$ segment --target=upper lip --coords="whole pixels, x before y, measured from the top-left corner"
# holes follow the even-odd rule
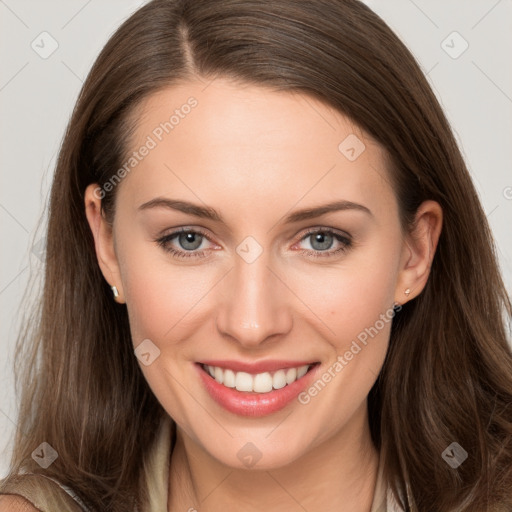
[[[230,369],[236,372],[244,372],[254,374],[275,371],[281,369],[300,367],[306,365],[313,365],[318,361],[301,361],[279,360],[270,360],[254,362],[247,362],[232,360],[204,360],[199,362],[202,364],[226,369]]]

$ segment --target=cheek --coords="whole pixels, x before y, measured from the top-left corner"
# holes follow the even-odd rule
[[[309,272],[297,271],[291,280],[297,284],[296,292],[313,312],[309,316],[316,329],[322,332],[331,349],[329,360],[315,385],[303,397],[303,403],[315,402],[320,409],[325,404],[339,404],[341,408],[333,408],[332,413],[337,422],[344,422],[365,399],[381,369],[387,352],[392,322],[394,316],[393,305],[399,258],[399,236],[393,237],[388,235],[387,239],[393,242],[384,245],[384,236],[347,257],[338,265]],[[319,402],[315,397],[321,394],[323,398]]]
[[[198,301],[201,295],[200,290],[189,287],[183,276],[176,273],[171,273],[155,275],[154,269],[150,272],[141,272],[142,268],[130,273],[126,288],[126,297],[132,335],[135,345],[139,339],[148,338],[156,342],[172,335],[178,323],[184,324],[192,318],[194,302]]]
[[[125,245],[121,266],[122,281],[130,322],[133,341],[136,346],[142,339],[148,338],[159,344],[165,339],[179,339],[181,332],[193,323],[201,309],[202,300],[212,288],[215,283],[215,276],[207,265],[188,266],[172,263],[172,257],[159,249],[155,250],[147,241]]]
[[[188,367],[182,363],[190,358],[194,350],[194,344],[189,342],[199,325],[198,316],[201,312],[204,298],[215,282],[214,276],[204,266],[189,267],[173,264],[164,252],[160,253],[145,242],[125,244],[121,267],[122,281],[127,306],[133,345],[137,346],[144,340],[149,339],[160,351],[158,357],[148,366],[140,365],[146,380],[154,394],[173,418],[183,427],[193,422],[193,415],[199,413],[190,402],[189,394],[183,392],[183,385],[189,381]]]
[[[294,290],[317,318],[325,324],[323,330],[335,346],[342,350],[348,341],[356,337],[377,322],[382,314],[391,314],[394,298],[396,281],[398,273],[398,252],[391,249],[387,252],[370,250],[349,256],[335,267],[313,268],[309,271],[298,270],[288,276],[291,282],[295,283]],[[378,326],[382,327],[379,321]]]
[[[339,399],[344,403],[356,405],[364,400],[381,368],[387,351],[390,331],[394,314],[392,306],[393,300],[394,283],[389,271],[378,272],[375,267],[372,272],[341,271],[335,276],[324,276],[308,282],[302,293],[315,316],[315,330],[325,333],[324,339],[331,347],[326,375],[322,379],[333,392],[337,389],[337,398],[332,394],[332,400]]]
[[[365,401],[380,372],[386,356],[392,322],[394,314],[393,309],[394,275],[383,261],[380,266],[376,263],[371,272],[367,269],[359,271],[345,267],[330,275],[304,281],[303,295],[308,289],[307,303],[315,315],[315,330],[325,332],[324,339],[330,346],[328,359],[310,387],[298,397],[300,402],[310,413],[313,418],[318,418],[311,427],[315,430],[315,440],[319,443],[327,439],[364,407]]]

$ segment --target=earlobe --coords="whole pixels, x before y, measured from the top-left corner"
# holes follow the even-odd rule
[[[106,220],[101,209],[101,200],[95,192],[98,188],[98,184],[91,184],[86,188],[85,195],[85,210],[87,219],[94,239],[96,255],[100,269],[105,279],[109,284],[112,290],[114,300],[120,303],[124,303],[124,297],[117,257],[115,252],[113,232],[112,227]]]
[[[442,209],[437,202],[430,200],[423,202],[418,209],[415,218],[414,230],[405,236],[402,257],[402,261],[395,291],[395,301],[401,304],[419,295],[426,285],[441,232],[443,216]]]

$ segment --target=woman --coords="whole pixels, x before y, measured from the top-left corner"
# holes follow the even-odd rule
[[[496,511],[512,510],[512,355],[506,337],[504,316],[512,312],[497,266],[489,227],[445,116],[413,57],[380,18],[358,1],[153,0],[129,18],[104,47],[81,92],[60,153],[52,190],[41,320],[22,338],[31,344],[11,473],[3,482],[0,509],[118,511],[199,510]]]

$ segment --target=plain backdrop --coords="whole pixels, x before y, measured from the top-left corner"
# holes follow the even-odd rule
[[[16,334],[30,305],[21,299],[30,275],[42,275],[41,257],[44,251],[45,210],[57,152],[78,92],[94,60],[107,40],[124,19],[145,2],[132,0],[0,0],[1,71],[0,76],[0,244],[0,477],[6,474],[16,417],[17,406],[12,370]],[[512,81],[510,61],[512,37],[512,0],[366,0],[367,4],[379,14],[401,38],[419,61],[447,115],[467,162],[495,237],[503,274],[509,293],[512,289]],[[35,286],[27,291],[33,296],[39,290]]]

